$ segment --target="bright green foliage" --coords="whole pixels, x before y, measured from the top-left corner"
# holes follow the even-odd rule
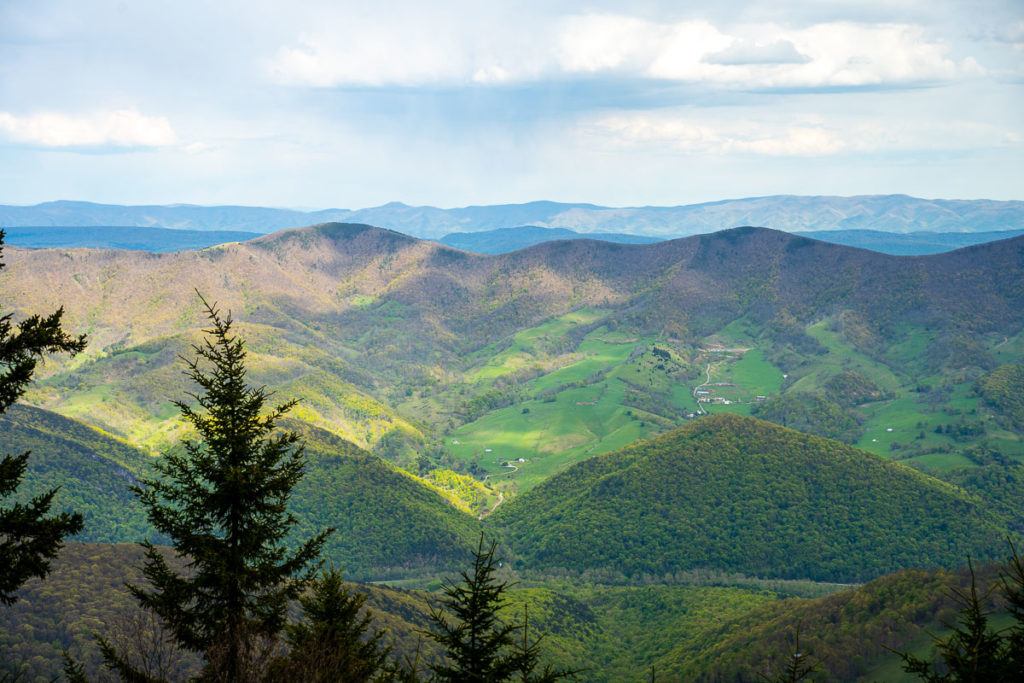
[[[18,451],[31,451],[24,481],[15,498],[22,501],[54,488],[60,487],[59,501],[64,510],[71,509],[82,515],[84,522],[82,530],[72,538],[79,541],[123,542],[151,535],[154,529],[147,521],[144,511],[129,489],[152,465],[152,458],[144,453],[83,424],[46,410],[18,404],[0,416],[0,428],[4,445]]]
[[[981,394],[989,403],[996,407],[1017,430],[1024,431],[1024,363],[1001,365],[978,381],[978,387]]]
[[[719,414],[646,442],[580,463],[499,509],[489,520],[505,533],[521,566],[624,574],[636,577],[705,567],[768,577],[847,581],[863,580],[905,567],[954,565],[964,556],[994,557],[1004,534],[999,518],[985,513],[974,499],[944,483],[850,447],[749,418]]]
[[[277,433],[277,422],[294,404],[285,403],[264,414],[267,390],[247,386],[244,342],[231,333],[231,316],[223,319],[215,307],[207,306],[210,339],[195,348],[198,359],[188,361],[188,374],[202,391],[194,397],[202,412],[181,401],[176,404],[202,440],[185,442],[185,453],[168,453],[155,465],[160,477],[147,479],[136,490],[154,528],[169,537],[178,555],[187,559],[189,572],[178,573],[155,546],[146,542],[145,576],[150,585],[130,587],[141,606],[158,614],[180,646],[205,657],[204,677],[232,682],[248,679],[266,640],[274,638],[284,627],[287,602],[297,597],[308,580],[308,569],[316,560],[329,531],[322,532],[289,551],[283,542],[297,521],[287,510],[288,497],[302,476],[305,462],[299,437],[295,432]],[[124,668],[111,649],[105,658],[114,669]],[[200,363],[204,361],[212,367],[208,372]]]
[[[418,478],[330,434],[295,421],[289,421],[288,426],[302,434],[307,444],[306,474],[297,485],[290,501],[290,509],[299,521],[291,538],[315,534],[320,529],[331,527],[338,529],[326,539],[323,552],[325,558],[344,568],[347,575],[357,580],[395,578],[436,573],[453,569],[465,562],[480,530],[475,517],[459,509]]]
[[[439,489],[328,432],[287,417],[280,426],[299,433],[306,445],[306,473],[294,490],[288,506],[299,522],[286,541],[291,546],[327,527],[340,529],[325,542],[324,556],[344,568],[355,579],[383,579],[435,573],[454,569],[466,561],[480,531],[476,519],[441,496]],[[156,534],[141,504],[131,492],[131,486],[152,473],[156,459],[88,426],[41,409],[17,405],[0,418],[0,426],[7,443],[20,450],[33,449],[23,486],[19,488],[19,500],[61,485],[61,502],[84,515],[86,524],[76,541],[126,542]],[[166,542],[162,536],[155,536],[158,542]]]
[[[24,502],[15,502],[9,507],[0,507],[0,605],[10,605],[16,600],[15,591],[30,577],[45,577],[64,538],[80,531],[84,522],[78,513],[49,514],[58,489],[54,488],[41,492]],[[4,413],[23,395],[35,372],[38,364],[47,354],[56,353],[76,354],[85,348],[86,336],[72,337],[63,328],[63,308],[47,316],[31,315],[15,325],[10,313],[0,316],[0,414]],[[0,459],[0,502],[16,493],[28,467],[29,451],[16,455],[4,454]],[[5,267],[2,258],[5,231],[0,230],[0,271]]]
[[[429,472],[423,479],[440,490],[463,510],[475,514],[481,514],[490,510],[497,498],[494,491],[481,481],[471,476],[459,473],[449,469],[436,469]]]
[[[529,627],[529,613],[528,606],[524,605],[523,621],[520,628],[522,632],[516,645],[516,654],[519,660],[519,668],[517,680],[523,683],[551,683],[575,677],[578,672],[573,670],[565,669],[558,669],[549,664],[542,665],[542,656],[541,643],[544,637],[531,638]]]

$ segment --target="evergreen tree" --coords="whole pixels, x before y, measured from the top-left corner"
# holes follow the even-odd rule
[[[302,621],[286,627],[286,640],[291,650],[274,667],[273,679],[321,683],[344,681],[351,683],[364,683],[391,679],[393,672],[389,657],[389,648],[383,645],[384,631],[371,629],[371,617],[364,607],[367,596],[350,591],[343,582],[341,572],[332,568],[323,572],[300,599],[303,615]]]
[[[471,572],[461,571],[461,582],[446,581],[442,591],[444,596],[441,604],[456,617],[452,621],[442,609],[432,608],[430,616],[434,627],[427,635],[444,647],[447,661],[432,667],[435,679],[440,682],[463,683],[493,683],[510,680],[520,672],[523,663],[521,655],[515,651],[515,636],[518,626],[503,623],[497,614],[505,603],[505,594],[510,584],[496,579],[495,542],[485,547],[483,535],[473,556],[473,566]]]
[[[1017,680],[1008,676],[1009,657],[1000,633],[988,629],[988,613],[983,606],[990,596],[990,590],[979,596],[973,566],[969,561],[970,583],[968,590],[953,588],[953,596],[961,606],[958,623],[949,625],[953,632],[947,638],[935,638],[935,644],[941,663],[937,664],[917,657],[909,653],[898,653],[904,662],[904,671],[916,675],[928,683],[994,683]]]
[[[802,651],[800,643],[800,627],[798,624],[795,633],[792,651],[787,653],[785,666],[774,675],[759,674],[762,679],[771,683],[798,683],[807,679],[818,670],[817,664],[813,662],[809,656]]]
[[[1024,560],[1020,557],[1014,544],[1010,542],[1011,555],[1006,570],[1001,577],[1001,582],[1008,610],[1014,619],[1014,625],[1009,628],[1005,637],[1009,671],[1011,678],[1019,681],[1024,679]]]
[[[199,439],[184,442],[184,452],[169,452],[156,463],[157,477],[144,480],[135,491],[155,529],[170,538],[175,551],[187,566],[184,573],[177,572],[154,545],[145,541],[144,575],[149,586],[128,586],[141,606],[158,614],[179,646],[204,656],[203,679],[233,683],[261,678],[271,646],[285,625],[287,604],[298,597],[309,581],[328,530],[290,550],[283,543],[297,521],[286,509],[290,494],[303,473],[305,459],[298,434],[277,431],[277,422],[296,404],[292,400],[263,413],[269,395],[265,387],[247,386],[244,341],[232,333],[232,320],[201,298],[210,322],[206,341],[193,347],[197,357],[187,361],[187,374],[202,390],[192,396],[198,409],[180,400],[176,405]],[[131,672],[118,665],[117,654],[100,638],[107,663],[129,681]]]
[[[16,600],[15,591],[31,577],[43,578],[48,574],[51,562],[62,545],[65,537],[80,532],[83,526],[82,515],[75,513],[48,514],[58,489],[53,489],[32,498],[27,503],[15,503],[9,507],[0,507],[0,605],[10,605]],[[86,336],[73,337],[62,328],[63,307],[48,316],[33,315],[15,324],[11,313],[0,316],[0,413],[4,412],[23,395],[39,363],[46,354],[60,352],[76,354],[86,346]],[[0,461],[0,501],[15,493],[23,478],[30,453],[26,452],[18,455],[4,455]],[[2,256],[5,233],[0,229],[0,271],[4,268]]]

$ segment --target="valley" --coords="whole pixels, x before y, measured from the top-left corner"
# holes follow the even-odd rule
[[[251,381],[299,403],[285,423],[307,443],[308,465],[290,504],[300,535],[335,527],[324,556],[363,584],[404,649],[443,577],[462,567],[481,532],[500,541],[506,573],[524,584],[512,594],[550,635],[549,657],[568,666],[597,661],[593,680],[623,680],[647,666],[711,676],[749,670],[777,631],[836,610],[843,597],[914,571],[925,572],[932,589],[906,598],[907,610],[943,603],[942,591],[968,556],[986,564],[1003,558],[1006,538],[1024,533],[1024,508],[1015,492],[1024,478],[1024,438],[1019,407],[1024,311],[1019,266],[1024,260],[1024,237],[908,260],[750,227],[643,246],[584,241],[546,243],[506,254],[476,255],[364,225],[326,224],[198,250],[162,254],[81,249],[8,250],[0,287],[23,312],[64,305],[69,326],[90,334],[89,350],[74,359],[47,361],[24,403],[0,418],[7,450],[33,450],[21,498],[61,485],[60,504],[87,517],[76,543],[132,543],[153,534],[129,488],[191,435],[172,402],[190,391],[180,361],[201,338],[202,322],[191,285],[232,311],[250,352]],[[870,613],[849,638],[817,642],[832,671],[859,677],[894,666],[881,644],[917,644],[939,608],[927,608],[886,641]],[[57,640],[80,648],[82,630],[63,620]],[[880,645],[851,665],[848,655],[866,638]],[[68,552],[107,553],[120,546],[74,546]],[[11,645],[29,653],[35,640],[19,636]],[[749,629],[766,629],[760,641],[742,638]]]

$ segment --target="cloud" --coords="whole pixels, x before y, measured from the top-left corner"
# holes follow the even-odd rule
[[[832,131],[820,126],[800,125],[774,127],[759,124],[741,123],[724,123],[639,114],[605,116],[591,123],[587,128],[588,132],[609,137],[617,146],[657,146],[678,152],[721,155],[736,153],[743,153],[776,156],[820,156],[838,153],[846,147],[843,140]]]
[[[954,59],[948,44],[930,36],[921,25],[890,23],[827,22],[796,28],[767,23],[737,25],[726,29],[705,20],[659,22],[618,14],[579,14],[558,18],[526,39],[516,40],[478,35],[470,39],[400,26],[379,26],[353,40],[330,36],[306,35],[295,44],[280,47],[266,67],[271,78],[279,84],[321,87],[410,87],[438,85],[474,86],[605,77],[676,82],[716,88],[755,90],[907,86],[951,81],[983,72],[973,58]]]
[[[730,66],[757,64],[803,64],[811,61],[809,57],[799,52],[791,41],[781,39],[767,44],[763,44],[753,41],[738,39],[726,49],[719,52],[705,55],[703,59],[706,63]]]
[[[1019,146],[1021,141],[1015,133],[998,127],[970,122],[908,122],[900,124],[873,120],[848,121],[836,120],[826,122],[815,116],[792,122],[695,118],[680,114],[623,113],[598,117],[581,126],[580,132],[592,138],[603,138],[606,148],[647,148],[686,154],[722,155],[745,154],[778,157],[821,157],[841,154],[904,151],[940,151]]]
[[[176,144],[176,135],[168,120],[164,117],[146,116],[133,109],[123,109],[97,113],[86,116],[70,116],[65,114],[48,112],[19,116],[6,112],[0,112],[0,135],[15,143],[48,148],[68,148],[91,149],[111,147],[118,148],[142,148],[170,146]]]

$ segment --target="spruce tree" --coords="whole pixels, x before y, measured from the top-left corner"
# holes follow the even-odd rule
[[[948,637],[934,639],[940,663],[924,660],[906,652],[898,653],[904,662],[904,671],[915,675],[928,683],[995,683],[1016,680],[1008,676],[1009,657],[1002,637],[999,633],[989,629],[988,613],[984,607],[991,590],[979,594],[973,566],[969,560],[970,583],[967,591],[957,588],[952,589],[953,597],[961,606],[958,623],[948,625],[952,632]]]
[[[1009,674],[1013,680],[1024,680],[1024,559],[1019,554],[1011,540],[1010,545],[1011,554],[1006,569],[1002,574],[1000,578],[1008,610],[1014,619],[1014,624],[1008,630],[1005,637]]]
[[[390,649],[383,644],[384,632],[372,628],[370,614],[364,609],[366,596],[352,591],[343,583],[341,572],[332,568],[323,572],[311,585],[309,591],[300,598],[302,621],[286,626],[286,640],[290,651],[274,667],[272,678],[276,680],[288,680],[312,683],[329,683],[337,681],[356,683],[390,680],[394,672],[389,657]]]
[[[785,665],[773,675],[759,674],[761,679],[770,683],[798,683],[805,680],[818,671],[818,666],[801,648],[800,642],[801,634],[801,628],[799,623],[796,628],[792,649],[786,654]]]
[[[454,621],[442,609],[432,608],[430,617],[434,628],[426,634],[442,646],[446,654],[445,661],[432,667],[436,681],[456,683],[492,683],[511,680],[521,670],[522,658],[515,650],[515,633],[519,627],[501,622],[498,613],[506,601],[504,596],[510,584],[496,579],[495,542],[485,546],[482,534],[478,548],[473,554],[473,570],[461,572],[461,582],[446,581],[443,590],[443,607],[454,615]]]
[[[67,536],[80,532],[83,526],[82,515],[75,513],[48,514],[58,489],[53,489],[34,497],[26,502],[0,508],[0,605],[9,605],[16,601],[15,592],[31,577],[44,578],[49,572],[50,564]],[[23,395],[34,374],[38,364],[47,354],[60,352],[74,354],[83,350],[86,344],[85,336],[71,336],[63,330],[63,307],[47,316],[31,315],[15,325],[12,314],[0,315],[0,414],[4,412]],[[0,460],[0,501],[15,493],[25,474],[30,452],[4,456]],[[2,256],[5,233],[0,229],[0,271],[5,267]]]
[[[292,400],[263,412],[270,395],[265,387],[250,387],[246,381],[246,353],[243,340],[233,334],[231,313],[224,317],[201,297],[210,323],[205,341],[193,347],[196,357],[187,360],[187,375],[201,390],[192,396],[198,408],[179,400],[176,405],[199,438],[183,442],[183,451],[166,453],[156,464],[157,475],[134,489],[155,529],[171,539],[174,550],[185,566],[185,572],[176,571],[156,546],[146,541],[143,573],[149,585],[128,587],[141,606],[158,614],[179,646],[204,656],[203,679],[233,683],[260,678],[268,661],[260,661],[285,625],[287,604],[298,596],[311,579],[329,529],[289,550],[284,541],[297,522],[286,509],[290,494],[303,473],[305,458],[298,434],[277,429],[277,423],[296,403]],[[100,639],[108,663],[117,669],[117,655]]]

